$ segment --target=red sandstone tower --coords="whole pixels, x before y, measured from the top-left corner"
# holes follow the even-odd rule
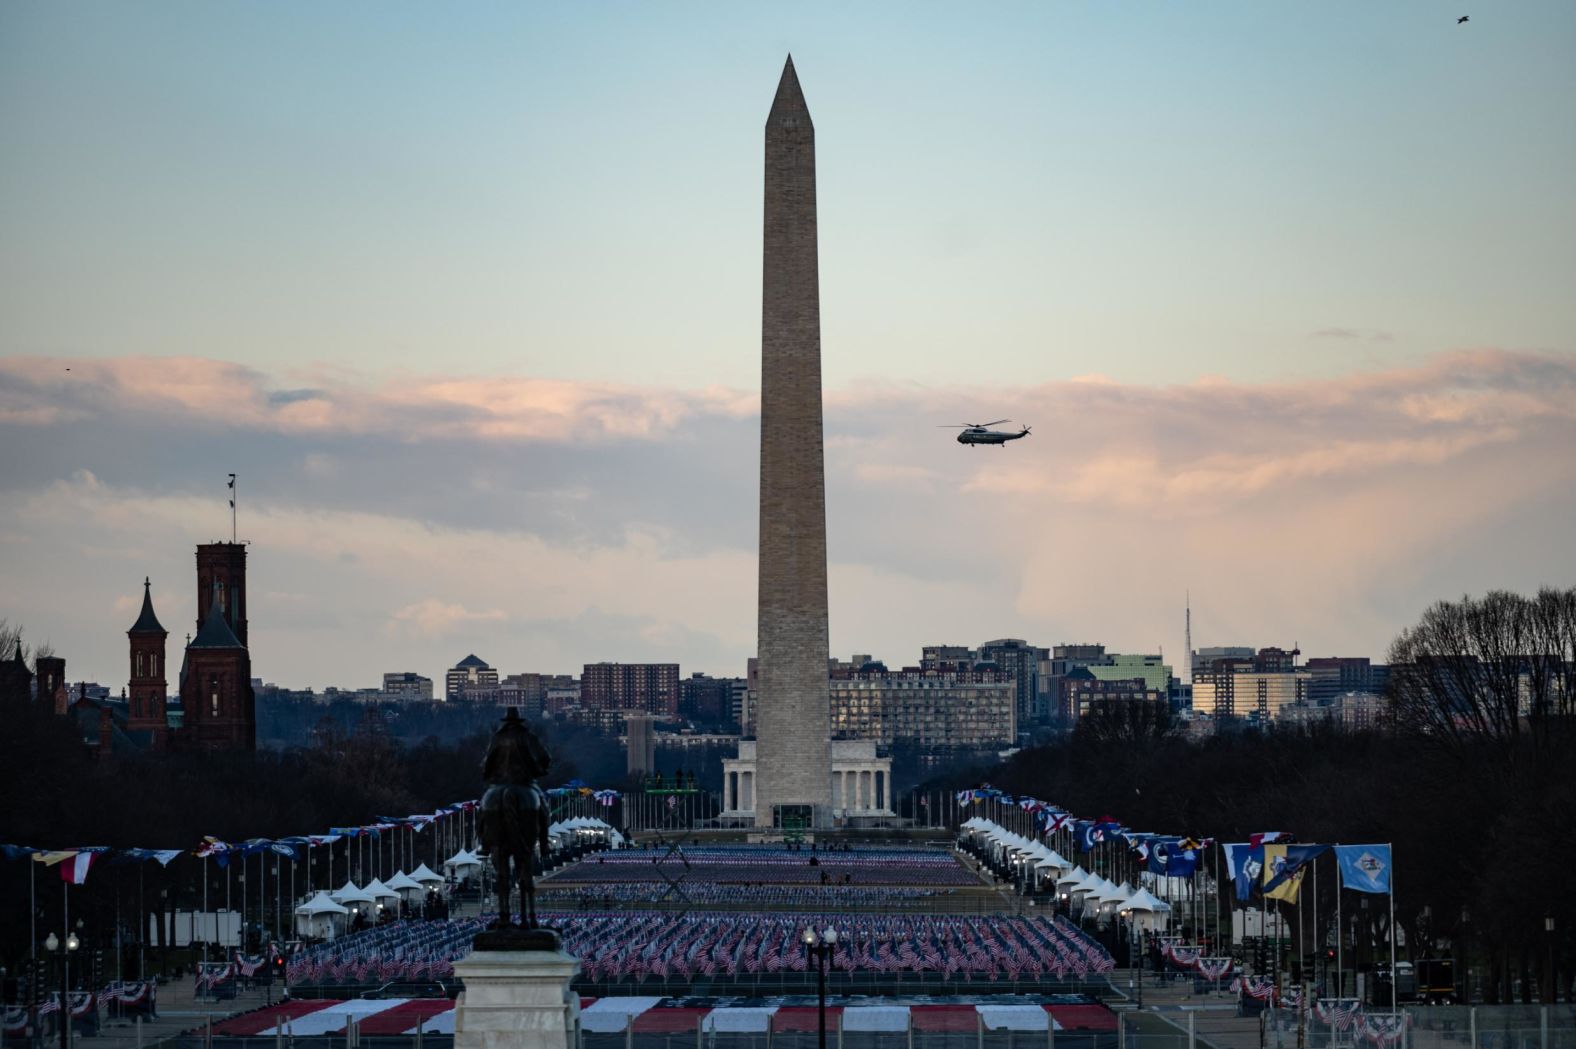
[[[246,544],[217,542],[198,546],[196,550],[197,580],[197,628],[200,634],[211,605],[218,599],[225,620],[243,648],[249,645],[246,610]]]
[[[63,716],[69,712],[70,704],[65,682],[66,671],[65,658],[56,656],[38,656],[35,660],[37,702],[48,706],[56,715]]]
[[[197,634],[187,646],[181,673],[180,692],[183,710],[183,723],[180,734],[180,745],[196,748],[230,750],[255,750],[255,701],[250,681],[249,654],[225,618],[225,603],[222,588],[215,596]]]
[[[147,733],[150,749],[163,751],[168,742],[166,659],[166,643],[168,634],[157,619],[151,600],[151,583],[145,578],[145,592],[140,615],[128,632],[130,659],[130,679],[128,689],[128,713],[126,727],[128,732],[137,734]]]

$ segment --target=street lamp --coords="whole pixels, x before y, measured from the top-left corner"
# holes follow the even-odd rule
[[[61,1021],[61,1049],[70,1049],[71,1033],[71,1011],[69,995],[69,961],[71,954],[79,948],[80,942],[75,932],[68,930],[63,950],[59,939],[52,930],[43,944],[53,957],[57,952],[61,959],[60,1011]]]
[[[1554,938],[1555,920],[1552,914],[1546,914],[1544,924],[1546,937],[1547,959],[1547,979],[1548,993],[1545,999],[1545,1003],[1553,1003],[1557,997],[1557,987],[1554,970]]]
[[[1121,916],[1127,920],[1128,925],[1130,952],[1130,996],[1136,984],[1136,1006],[1142,1010],[1142,989],[1143,985],[1141,969],[1142,963],[1142,955],[1140,951],[1135,912],[1131,908],[1120,912]]]
[[[802,935],[808,954],[816,961],[818,977],[818,1049],[826,1049],[826,977],[827,963],[834,953],[839,938],[835,929],[829,926],[818,936],[814,928],[807,926]]]

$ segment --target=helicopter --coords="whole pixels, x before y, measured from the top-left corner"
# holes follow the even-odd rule
[[[988,427],[1011,421],[1005,418],[986,423],[971,423],[952,426],[942,426],[937,428],[956,428],[961,430],[956,439],[961,444],[970,446],[980,444],[1003,445],[1009,441],[1020,439],[1030,434],[1031,428],[1026,425],[1018,432],[992,430]]]

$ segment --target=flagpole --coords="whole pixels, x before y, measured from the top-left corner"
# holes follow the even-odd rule
[[[1337,856],[1337,924],[1338,928],[1337,945],[1337,989],[1335,997],[1339,1000],[1344,994],[1344,925],[1342,913],[1342,900],[1344,885],[1344,875],[1341,866],[1339,853]]]
[[[1390,973],[1392,996],[1392,1013],[1398,1013],[1398,975],[1396,967],[1396,936],[1394,892],[1394,856],[1393,841],[1388,846],[1390,861],[1389,897],[1390,947],[1391,964]]]
[[[1318,865],[1316,855],[1310,862],[1313,869],[1313,886],[1314,890],[1313,903],[1313,918],[1314,934],[1316,942],[1316,951],[1314,955],[1315,975],[1317,975],[1320,958],[1323,952],[1322,941],[1319,931],[1318,908],[1319,904]],[[1308,955],[1305,947],[1304,947],[1304,956]]]
[[[206,921],[212,920],[213,916],[209,907],[209,879],[208,860],[207,856],[202,856],[203,880],[203,908]],[[205,933],[203,943],[203,962],[208,961],[208,948],[210,937]],[[139,930],[139,936],[145,936],[145,930]],[[139,975],[145,978],[145,974],[139,973]],[[217,933],[216,927],[213,933]]]

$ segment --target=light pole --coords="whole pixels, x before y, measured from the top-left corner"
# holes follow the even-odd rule
[[[46,939],[44,946],[53,955],[58,953],[61,959],[60,1009],[61,1023],[61,1049],[70,1049],[71,1035],[71,1009],[69,995],[69,961],[71,954],[79,948],[80,942],[75,933],[68,930],[62,951],[62,943],[52,931]]]
[[[1457,965],[1460,970],[1462,994],[1459,1002],[1470,1005],[1471,1001],[1471,991],[1469,957],[1470,951],[1469,933],[1470,929],[1470,913],[1468,908],[1462,907],[1459,943],[1457,953]]]
[[[1546,1004],[1555,1002],[1557,998],[1557,986],[1554,969],[1554,940],[1555,920],[1552,914],[1546,914],[1544,925],[1546,937],[1547,963],[1547,982],[1548,992],[1544,1000]]]
[[[1131,973],[1130,978],[1130,992],[1136,987],[1136,1006],[1142,1010],[1142,958],[1135,912],[1129,909],[1121,911],[1121,916],[1127,920],[1129,936]]]
[[[839,938],[835,929],[828,926],[819,936],[813,928],[807,926],[802,935],[808,954],[816,961],[818,977],[818,1049],[826,1049],[826,974],[828,961],[834,953]]]

